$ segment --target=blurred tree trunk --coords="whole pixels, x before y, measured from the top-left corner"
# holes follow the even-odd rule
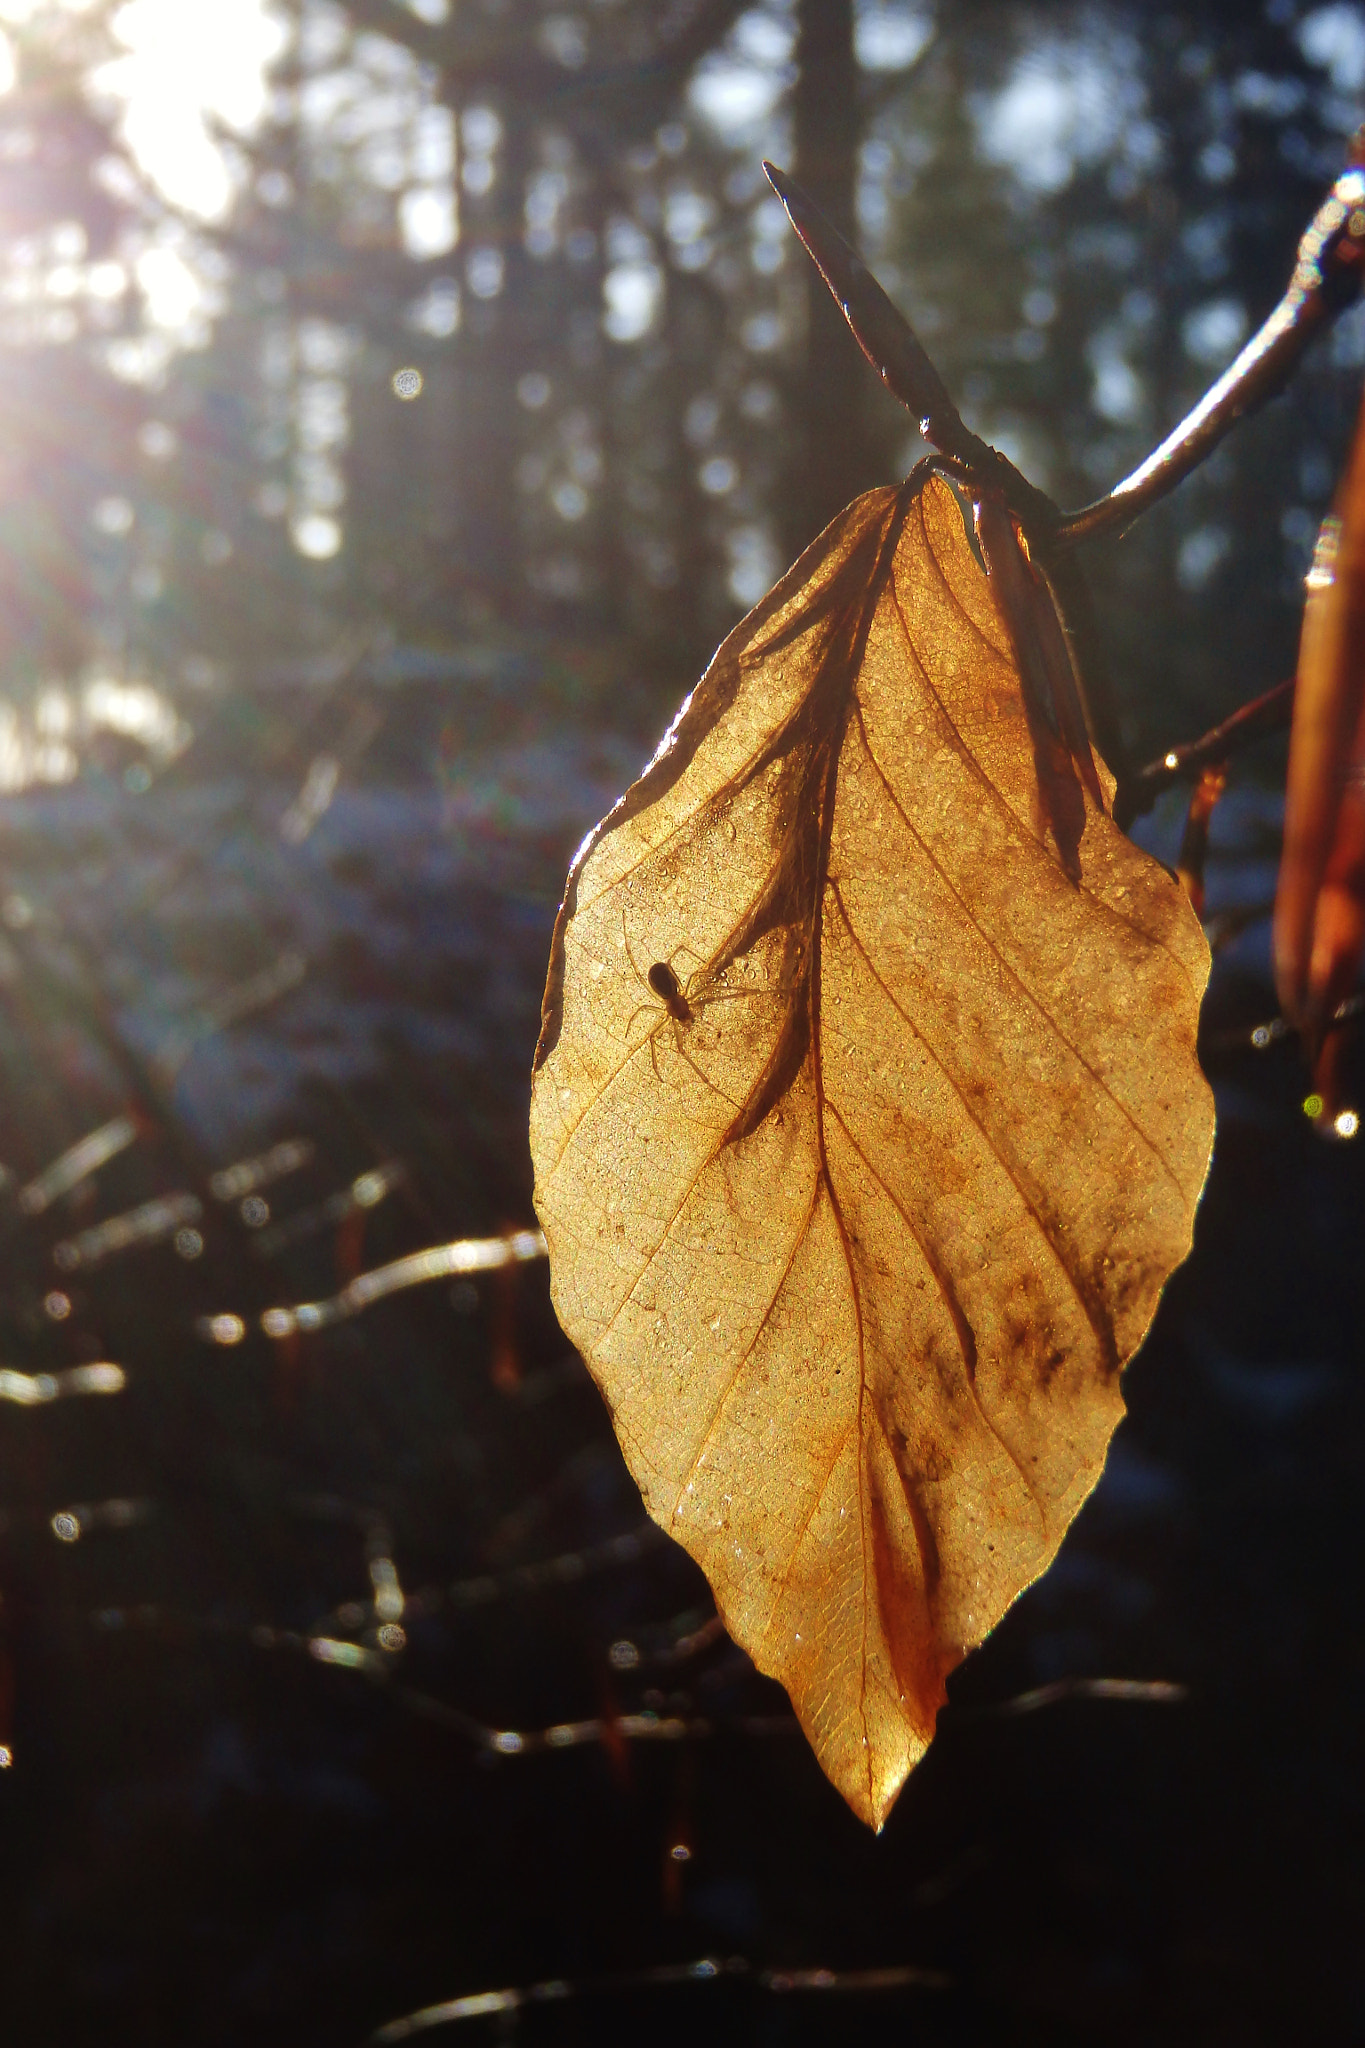
[[[794,397],[804,448],[795,490],[788,495],[788,552],[794,554],[860,490],[876,479],[864,426],[863,362],[843,320],[812,265],[807,265],[807,334],[804,370]],[[861,125],[853,40],[853,0],[800,0],[795,121],[796,175],[809,194],[845,235],[856,242],[855,199]]]
[[[472,620],[489,613],[510,619],[525,594],[519,572],[523,561],[514,475],[517,449],[516,390],[526,325],[525,304],[529,282],[523,250],[521,210],[530,155],[532,116],[523,100],[509,94],[494,101],[504,126],[497,175],[489,196],[476,211],[463,194],[464,235],[474,247],[498,252],[504,264],[502,288],[490,298],[477,298],[466,287],[462,376],[463,405],[461,558],[466,596],[473,600]],[[458,121],[463,106],[454,99],[452,107]]]

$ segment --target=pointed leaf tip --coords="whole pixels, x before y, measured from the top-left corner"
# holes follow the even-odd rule
[[[857,1814],[877,1829],[931,1738],[947,1675],[1048,1563],[1100,1471],[1123,1405],[1117,1373],[1144,1336],[1167,1276],[1186,1254],[1212,1142],[1212,1104],[1194,1049],[1209,950],[1183,892],[1081,788],[1076,887],[1040,803],[1035,748],[1013,636],[947,483],[923,469],[903,488],[869,493],[842,513],[723,646],[650,768],[583,848],[559,916],[546,1000],[550,1047],[533,1081],[532,1150],[556,1310],[608,1400],[624,1454],[653,1516],[707,1571],[725,1626],[765,1673],[784,1683],[821,1764]]]
[[[765,159],[763,167],[794,228],[844,316],[862,352],[893,396],[913,413],[925,438],[942,452],[985,474],[995,472],[1000,460],[992,449],[966,428],[940,376],[906,320],[852,246],[795,180]]]

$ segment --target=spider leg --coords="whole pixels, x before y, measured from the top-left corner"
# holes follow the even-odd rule
[[[642,987],[649,988],[648,977],[641,969],[631,947],[626,926],[624,906],[622,912],[622,929],[623,943],[631,966]]]
[[[682,1041],[682,1026],[674,1020],[674,1031],[675,1047],[681,1057],[708,1089],[718,1094],[734,1108],[738,1110],[741,1106],[713,1081],[700,1067],[687,1050]]]
[[[693,1009],[703,1009],[718,1001],[729,1000],[745,1000],[767,996],[774,996],[789,993],[797,985],[791,982],[748,988],[722,988],[702,994],[691,1001]]]

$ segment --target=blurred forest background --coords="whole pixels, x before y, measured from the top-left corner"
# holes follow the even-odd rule
[[[765,154],[791,169],[864,250],[976,427],[1066,505],[1094,497],[1148,452],[1268,311],[1365,107],[1365,8],[1242,0],[1031,5],[911,0],[0,0],[0,1762],[0,2013],[25,2045],[347,2044],[432,2001],[554,1980],[554,1996],[448,2021],[477,2039],[617,2040],[1205,2043],[1359,2038],[1363,1994],[1360,1151],[1310,1134],[1292,1046],[1250,1051],[1248,1027],[1274,1013],[1266,959],[1283,743],[1243,757],[1214,824],[1208,910],[1220,948],[1206,1031],[1221,1137],[1197,1246],[1127,1383],[1132,1414],[1057,1567],[953,1681],[938,1743],[874,1842],[821,1779],[785,1708],[718,1631],[703,1581],[643,1520],[597,1396],[553,1325],[542,1264],[346,1301],[328,1328],[286,1314],[418,1249],[531,1225],[525,1113],[547,939],[571,848],[635,772],[718,639],[849,496],[905,473],[924,448],[842,331],[760,173]],[[1282,398],[1091,571],[1127,749],[1141,761],[1292,672],[1304,569],[1345,448],[1365,366],[1365,310],[1344,317]],[[1183,814],[1177,792],[1137,829],[1169,861]],[[1145,1698],[1085,1696],[1093,1678],[1160,1681]]]

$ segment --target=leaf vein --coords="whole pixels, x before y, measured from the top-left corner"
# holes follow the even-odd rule
[[[893,576],[891,580],[891,596],[905,641],[925,688],[972,773],[1006,821],[1007,829],[1035,864],[1043,863],[1048,871],[1057,873],[1056,863],[1040,840],[1024,828],[967,743],[933,682],[910,628]],[[1106,901],[1082,881],[1073,886],[1108,917],[1161,950],[1172,960],[1193,993],[1199,996],[1188,966],[1166,939],[1152,933]],[[941,582],[955,606],[961,611],[931,545],[927,551]],[[990,648],[995,659],[1002,659],[997,648]]]
[[[957,1097],[967,1117],[1014,1188],[1026,1210],[1055,1259],[1093,1331],[1106,1361],[1113,1358],[1114,1338],[1087,1295],[1085,1287],[1066,1257],[1049,1223],[1003,1153],[994,1135],[987,1130],[946,1061],[909,1015],[877,969],[854,926],[837,884],[831,880],[828,884],[855,947],[870,976],[914,1036],[923,1045]]]
[[[911,819],[878,758],[866,726],[861,704],[854,704],[860,730],[869,759],[904,825],[970,924],[1012,982],[1043,1019],[1049,1029],[1112,1104],[1175,1187],[1188,1214],[1189,1203],[1177,1175],[1158,1146],[1069,1037],[1038,994],[1028,984],[1006,957],[974,912],[949,873]]]
[[[741,1354],[716,1403],[710,1419],[696,1445],[676,1496],[673,1511],[675,1518],[681,1508],[683,1497],[722,1413],[758,1343],[789,1278],[797,1256],[806,1238],[818,1204],[822,1176],[817,1172],[813,1184],[811,1200],[783,1267],[782,1272],[760,1319]]]
[[[920,1251],[939,1290],[955,1332],[962,1353],[969,1395],[979,1418],[1013,1465],[1046,1526],[1046,1510],[1035,1482],[983,1406],[975,1381],[975,1368],[961,1329],[966,1317],[939,1265],[909,1213],[866,1154],[835,1103],[828,1106],[853,1149],[899,1215]]]

